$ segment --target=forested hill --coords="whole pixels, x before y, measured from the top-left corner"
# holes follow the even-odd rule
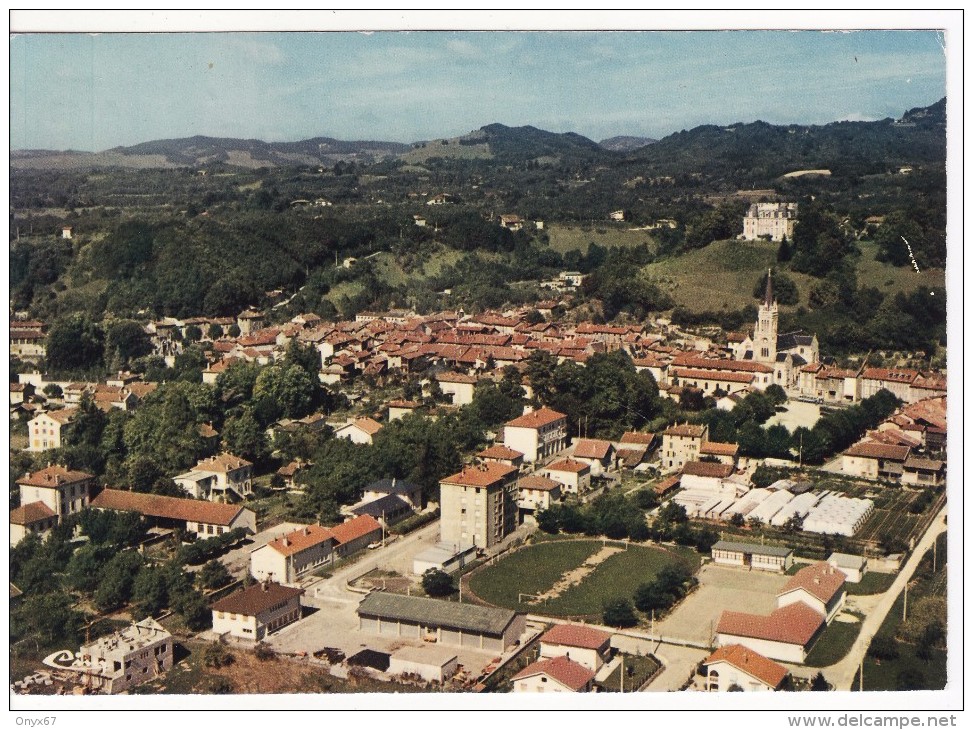
[[[773,125],[761,121],[720,126],[707,125],[676,133],[632,153],[630,159],[650,164],[655,173],[675,175],[688,170],[703,174],[718,174],[731,178],[746,173],[763,180],[776,178],[795,171],[825,169],[836,175],[864,175],[884,172],[892,166],[945,161],[945,98],[929,107],[910,110],[899,120],[888,119],[872,122],[837,122],[821,126]]]

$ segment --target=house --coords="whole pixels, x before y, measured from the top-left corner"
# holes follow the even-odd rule
[[[571,458],[576,461],[582,461],[590,465],[592,477],[597,477],[614,468],[615,464],[615,447],[611,442],[599,439],[581,438],[576,440]]]
[[[716,627],[716,642],[718,647],[740,644],[769,658],[796,664],[803,663],[811,647],[826,625],[823,615],[803,602],[798,601],[774,610],[767,616],[731,611],[723,611]]]
[[[524,453],[507,447],[500,444],[495,444],[476,454],[476,457],[482,461],[491,461],[519,468],[524,464]]]
[[[477,550],[474,545],[465,546],[441,542],[420,552],[414,557],[412,572],[416,575],[420,576],[430,569],[440,570],[447,573],[452,573],[464,567],[475,559]]]
[[[876,442],[858,442],[841,453],[841,468],[844,473],[870,480],[900,480],[904,473],[904,464],[911,454],[910,446],[888,444]]]
[[[698,460],[701,446],[707,440],[708,426],[704,424],[688,424],[673,425],[663,432],[661,458],[663,470],[674,471],[682,468],[686,462]]]
[[[293,489],[297,488],[297,484],[296,480],[297,476],[309,466],[309,464],[300,459],[296,459],[277,469],[276,474],[282,478],[285,489]]]
[[[300,597],[305,593],[303,589],[286,586],[265,580],[223,598],[212,604],[212,629],[214,633],[256,642],[262,640],[269,634],[300,619],[301,615]]]
[[[222,453],[199,461],[192,471],[173,477],[174,481],[185,491],[196,499],[219,501],[231,501],[249,496],[252,492],[252,463],[227,452]]]
[[[413,515],[414,511],[409,502],[396,494],[389,494],[370,501],[364,501],[347,509],[349,514],[359,517],[367,515],[379,521],[382,526],[386,528]]]
[[[252,310],[246,310],[238,315],[236,323],[240,331],[241,336],[249,336],[261,329],[265,326],[265,317],[263,313]]]
[[[28,434],[29,444],[26,451],[35,452],[58,448],[67,445],[66,438],[71,424],[78,413],[78,408],[73,407],[41,413],[28,421]]]
[[[727,692],[736,687],[746,692],[763,691],[775,691],[780,689],[788,675],[787,668],[740,644],[732,644],[719,648],[702,662],[702,666],[705,671],[705,691]]]
[[[403,418],[416,412],[422,406],[418,401],[400,400],[395,400],[388,403],[388,421],[390,422]]]
[[[505,446],[523,453],[525,462],[535,462],[547,458],[564,449],[567,444],[567,416],[545,406],[507,422],[504,426],[503,442]]]
[[[724,481],[730,477],[734,471],[733,466],[723,463],[696,461],[688,461],[683,465],[682,470],[681,486],[686,489],[699,489],[716,492],[720,492]]]
[[[283,584],[292,584],[308,573],[334,560],[333,554],[337,540],[330,530],[319,525],[307,525],[273,540],[250,552],[250,574],[259,581],[276,581]]]
[[[777,604],[779,608],[798,602],[805,604],[824,616],[826,622],[829,623],[845,604],[845,574],[827,561],[822,561],[801,569],[794,575],[777,595]]]
[[[18,479],[20,505],[27,508],[33,503],[40,502],[56,516],[59,524],[67,516],[79,512],[89,505],[94,484],[94,476],[85,472],[68,469],[59,465],[53,465],[32,473],[28,472]],[[38,507],[30,508],[24,518],[39,519],[42,512]]]
[[[743,221],[743,230],[742,239],[747,240],[755,240],[766,237],[773,241],[780,241],[784,239],[793,240],[795,226],[797,222],[798,203],[775,202],[751,203]]]
[[[548,509],[554,504],[558,503],[561,499],[562,484],[552,479],[534,474],[518,479],[517,486],[519,495],[517,503],[521,513],[521,521],[529,517],[532,521],[537,511]]]
[[[173,667],[173,637],[154,619],[149,617],[122,630],[80,647],[73,664],[66,668],[81,673],[81,684],[90,691],[108,694],[117,694],[159,677]]]
[[[335,437],[348,439],[354,443],[362,445],[371,445],[375,434],[383,428],[382,424],[369,417],[362,417],[354,420],[335,430]]]
[[[407,638],[486,652],[495,655],[504,652],[520,641],[526,630],[526,616],[512,610],[412,596],[407,596],[374,590],[362,600],[357,609],[360,631],[383,636]]]
[[[710,371],[687,368],[672,368],[672,384],[697,389],[707,396],[721,394],[725,395],[749,391],[754,384],[755,378],[754,373],[719,371]]]
[[[529,665],[511,678],[515,692],[591,692],[595,675],[594,672],[564,656],[551,659],[543,659]]]
[[[42,329],[25,327],[23,322],[11,322],[9,334],[9,342],[10,354],[25,360],[35,360],[46,357],[46,336]]]
[[[418,647],[406,646],[393,652],[389,662],[388,673],[392,675],[403,675],[416,676],[424,681],[442,683],[454,676],[459,670],[458,657],[454,651],[433,645],[424,645]]]
[[[436,374],[435,378],[443,394],[449,395],[453,405],[459,406],[472,404],[475,385],[479,380],[475,377],[460,373],[446,372]]]
[[[235,505],[110,489],[105,489],[91,501],[91,508],[139,513],[160,527],[178,528],[194,533],[200,538],[216,536],[241,528],[253,535],[256,531],[256,517],[252,510]]]
[[[345,558],[364,549],[370,544],[381,540],[383,536],[383,527],[374,517],[364,514],[328,528],[336,540],[335,553],[338,558]]]
[[[500,225],[505,228],[511,231],[519,231],[523,228],[524,220],[519,215],[513,214],[505,214],[499,216]]]
[[[924,486],[939,487],[945,485],[945,462],[937,459],[922,458],[910,455],[903,464],[903,471],[900,481],[904,484],[920,487]]]
[[[14,547],[29,534],[37,534],[44,540],[58,523],[58,516],[42,501],[36,501],[10,510],[10,546]]]
[[[711,547],[711,556],[715,564],[736,566],[783,573],[793,565],[793,549],[786,547],[720,540]]]
[[[707,458],[714,459],[721,464],[728,465],[734,469],[736,469],[739,449],[738,444],[707,441],[700,446],[699,453],[700,458]]]
[[[10,405],[13,406],[21,404],[33,397],[35,393],[35,387],[29,383],[21,383],[10,383],[9,387],[10,397]]]
[[[597,672],[609,658],[611,634],[585,625],[569,624],[557,624],[540,637],[540,659],[547,659],[562,657],[568,658],[593,672]]]
[[[864,556],[841,553],[831,553],[826,562],[845,575],[845,582],[850,583],[859,583],[867,572],[868,566],[868,561]]]
[[[541,474],[564,485],[564,493],[581,494],[589,490],[591,481],[591,468],[586,462],[569,459],[564,459],[552,463],[540,470]]]
[[[386,478],[371,483],[364,489],[363,502],[370,502],[387,496],[394,495],[399,497],[409,505],[410,509],[417,510],[422,510],[422,488],[407,481],[394,478],[390,479]]]
[[[514,467],[492,462],[468,466],[463,470],[440,481],[440,533],[441,541],[466,546],[472,544],[480,548],[488,548],[498,543],[517,527],[517,492],[516,477],[518,470]]]

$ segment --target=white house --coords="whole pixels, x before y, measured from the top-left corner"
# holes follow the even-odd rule
[[[66,408],[64,409],[42,413],[28,421],[28,446],[26,450],[32,452],[44,451],[49,449],[60,448],[65,445],[65,434],[78,412],[78,408]]]
[[[250,574],[258,580],[270,580],[285,584],[295,583],[303,576],[309,572],[333,561],[336,539],[330,530],[317,525],[308,525],[273,540],[251,552],[250,557]]]
[[[595,674],[594,672],[564,656],[560,656],[552,659],[545,659],[532,663],[512,677],[514,691],[519,693],[528,692],[587,692],[591,691]]]
[[[382,424],[368,417],[362,417],[354,420],[335,430],[335,437],[348,439],[354,443],[362,445],[371,445],[373,442],[373,437],[383,428]]]
[[[214,501],[230,501],[233,497],[228,493],[233,492],[237,498],[245,498],[252,493],[252,463],[242,458],[227,452],[222,453],[199,461],[192,471],[174,477],[174,481],[185,491],[196,499],[204,499]]]
[[[164,528],[177,527],[196,534],[200,538],[218,536],[239,528],[243,529],[249,534],[256,533],[256,517],[253,511],[240,505],[228,504],[111,489],[104,489],[90,504],[95,509],[136,512]]]
[[[436,374],[436,379],[443,394],[449,395],[453,405],[461,406],[472,403],[475,386],[479,379],[475,377],[460,373],[446,372]]]
[[[720,540],[712,546],[711,553],[714,563],[776,572],[784,572],[793,565],[793,552],[792,548],[768,545]]]
[[[565,657],[596,673],[607,660],[610,652],[611,634],[591,627],[573,624],[557,624],[540,637],[540,659],[547,659]]]
[[[841,553],[832,553],[827,560],[828,564],[834,567],[844,574],[846,583],[859,583],[867,572],[868,566],[868,561],[864,556]]]
[[[721,646],[702,662],[705,673],[705,690],[725,692],[735,687],[747,692],[774,691],[781,687],[788,674],[787,668],[740,644]]]
[[[236,638],[253,641],[260,641],[269,634],[300,619],[301,615],[300,597],[305,593],[303,589],[290,587],[267,581],[263,581],[218,600],[212,606],[212,630],[219,635],[228,634]]]
[[[716,627],[716,642],[719,647],[740,644],[766,657],[786,662],[799,664],[803,663],[812,645],[826,625],[822,614],[804,603],[799,601],[774,610],[768,616],[732,611],[723,611]]]
[[[94,476],[85,472],[72,470],[59,465],[53,465],[32,473],[28,472],[17,480],[21,506],[28,506],[39,501],[61,521],[67,516],[79,512],[90,504],[91,492],[94,482]],[[34,508],[35,513],[40,512]]]
[[[529,412],[504,424],[503,444],[509,448],[524,453],[524,462],[534,462],[547,458],[564,449],[567,444],[567,416],[545,406],[537,410]]]
[[[587,463],[570,459],[563,459],[552,463],[540,470],[541,474],[564,485],[563,493],[582,494],[590,489],[591,479],[591,472],[590,467]]]
[[[824,617],[828,624],[845,604],[845,574],[834,566],[824,560],[801,569],[794,575],[777,595],[777,607],[784,607],[796,602],[800,602],[812,608]]]

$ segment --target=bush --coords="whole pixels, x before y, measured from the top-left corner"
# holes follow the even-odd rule
[[[430,568],[422,575],[422,586],[427,595],[434,597],[440,597],[452,594],[456,589],[452,577],[444,571],[434,568]]]
[[[897,643],[893,638],[884,636],[876,636],[873,640],[867,651],[868,655],[878,660],[893,660],[899,657],[899,649]]]
[[[204,651],[203,662],[205,666],[213,668],[220,668],[228,666],[234,663],[235,658],[222,643],[217,642],[209,645]]]
[[[389,533],[397,535],[404,535],[414,531],[438,519],[440,513],[438,508],[431,512],[415,515],[404,520],[389,528]]]
[[[636,625],[638,621],[630,600],[625,598],[619,598],[612,600],[605,604],[603,612],[603,619],[605,624],[609,626],[616,626],[620,628],[629,627]]]
[[[254,654],[257,659],[261,661],[265,661],[276,658],[276,654],[272,648],[263,642],[258,642],[254,649]]]

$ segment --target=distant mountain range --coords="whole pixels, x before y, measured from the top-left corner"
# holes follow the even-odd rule
[[[304,165],[332,166],[338,161],[369,163],[396,157],[415,162],[432,157],[474,157],[491,159],[503,164],[555,159],[562,161],[589,162],[627,157],[649,163],[661,172],[684,170],[705,160],[704,165],[732,170],[742,165],[774,176],[809,167],[839,168],[848,158],[860,163],[863,157],[893,163],[945,158],[945,98],[929,107],[908,110],[899,120],[886,119],[874,122],[837,122],[821,126],[773,125],[763,122],[722,126],[706,125],[670,135],[660,140],[631,136],[616,136],[597,143],[577,133],[552,133],[531,126],[513,127],[493,123],[462,137],[410,144],[376,141],[343,141],[323,136],[296,142],[273,142],[200,136],[154,141],[93,153],[73,151],[25,150],[10,152],[13,169],[87,169],[98,167],[160,168],[205,166],[217,163],[246,168]]]

